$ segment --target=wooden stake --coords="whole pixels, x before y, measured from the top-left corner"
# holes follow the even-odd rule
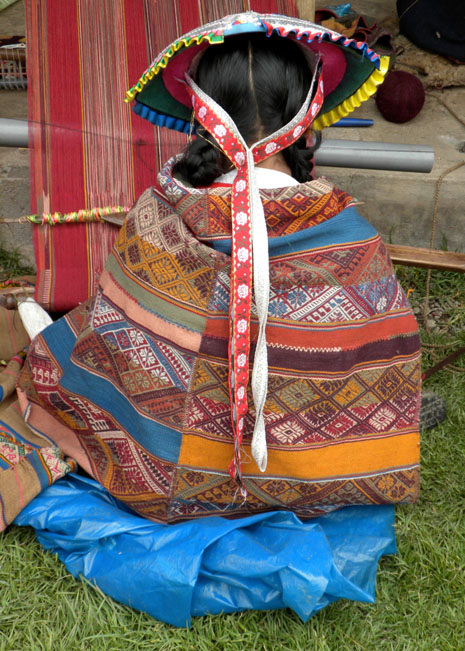
[[[297,4],[299,13],[299,17],[304,20],[307,20],[314,23],[315,17],[315,0],[297,0]]]
[[[399,245],[387,244],[387,248],[393,263],[408,266],[421,267],[446,271],[458,271],[465,272],[465,254],[446,251],[436,250]]]

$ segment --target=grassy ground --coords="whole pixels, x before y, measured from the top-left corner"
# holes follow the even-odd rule
[[[6,247],[0,240],[0,281],[24,275],[33,274],[34,272],[31,266],[27,264],[18,248],[12,248]]]
[[[191,631],[175,629],[114,602],[91,587],[72,578],[57,559],[40,548],[31,530],[11,526],[0,539],[0,650],[100,650],[126,649],[188,650],[233,649],[330,651],[351,650],[454,651],[465,648],[465,530],[464,521],[465,499],[465,372],[465,360],[460,359],[455,371],[440,370],[425,386],[447,398],[448,418],[436,428],[424,433],[422,447],[422,491],[419,505],[397,507],[398,555],[382,559],[378,576],[376,605],[368,605],[342,601],[332,605],[304,624],[290,611],[258,612],[195,619]],[[425,345],[446,345],[445,350],[427,347],[424,364],[426,368],[460,344],[465,346],[465,275],[433,272],[431,286],[431,302],[436,308],[430,319],[431,333],[421,328]],[[399,274],[406,289],[411,288],[411,303],[418,308],[425,293],[426,272],[401,267]]]

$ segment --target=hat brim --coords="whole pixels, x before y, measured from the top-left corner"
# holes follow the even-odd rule
[[[262,15],[251,12],[227,17],[199,28],[181,37],[164,50],[143,74],[135,86],[127,91],[126,101],[136,100],[133,109],[135,113],[157,125],[188,133],[190,128],[191,109],[184,83],[184,72],[188,70],[192,61],[202,48],[224,43],[225,38],[239,34],[257,32],[291,38],[319,53],[323,63],[323,73],[325,81],[325,98],[322,108],[313,125],[317,129],[329,126],[347,115],[376,92],[376,88],[383,81],[389,65],[389,57],[379,55],[362,42],[355,41],[314,23],[277,15]]]

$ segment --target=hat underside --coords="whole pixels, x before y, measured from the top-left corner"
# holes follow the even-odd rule
[[[298,33],[296,29],[293,34],[298,41],[303,38],[309,43],[331,43],[343,53],[346,61],[346,69],[351,73],[346,75],[334,90],[326,96],[322,108],[313,125],[318,130],[330,125],[346,116],[376,92],[376,88],[383,81],[389,65],[389,56],[379,56],[364,43],[355,41],[333,32],[323,31],[319,33],[303,32]],[[225,31],[222,35],[212,32],[196,36],[184,38],[171,45],[141,77],[137,84],[127,92],[126,101],[137,100],[132,108],[134,112],[157,126],[164,127],[187,133],[191,130],[191,109],[172,96],[166,87],[161,73],[169,63],[173,63],[176,57],[190,47],[197,50],[199,45],[208,44],[212,46],[224,43]],[[234,31],[229,30],[229,35],[254,31],[263,33],[264,28],[249,24],[234,26]],[[281,36],[288,36],[289,32],[282,34],[279,28],[275,26],[268,34],[276,33]]]

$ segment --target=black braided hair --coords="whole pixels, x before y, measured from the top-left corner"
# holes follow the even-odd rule
[[[202,56],[195,76],[197,85],[228,112],[244,139],[249,145],[273,133],[292,120],[301,107],[308,93],[312,77],[309,64],[299,45],[292,41],[275,35],[268,37],[263,34],[249,34],[226,38],[224,44],[209,47]],[[231,163],[214,144],[214,139],[201,128],[199,134],[187,147],[183,157],[174,167],[174,172],[195,187],[208,187],[216,178],[231,168]],[[299,182],[308,182],[312,168],[312,158],[321,141],[320,132],[315,132],[313,146],[306,148],[305,136],[281,152],[294,177]]]

